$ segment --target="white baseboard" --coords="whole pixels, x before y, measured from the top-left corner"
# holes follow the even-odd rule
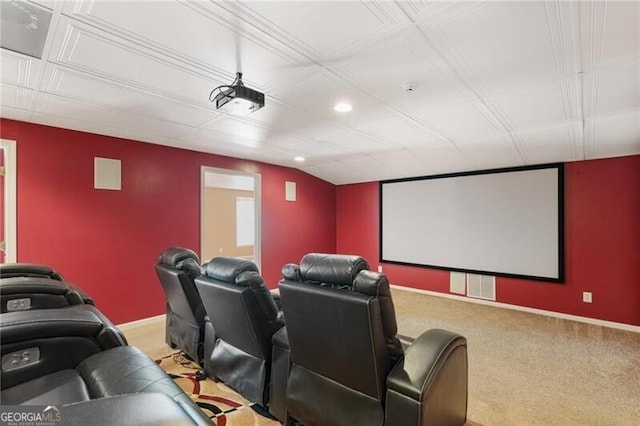
[[[636,326],[628,324],[614,322],[585,317],[526,307],[499,302],[490,301],[462,296],[420,289],[391,284],[391,288],[401,290],[461,301],[508,309],[548,316],[611,328],[640,333],[640,326]]]
[[[115,325],[120,329],[128,329],[139,326],[145,325],[149,325],[156,322],[160,322],[164,323],[166,315],[162,314],[157,316],[145,318],[121,324]]]

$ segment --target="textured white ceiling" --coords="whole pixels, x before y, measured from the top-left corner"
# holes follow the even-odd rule
[[[40,7],[54,11],[41,61],[3,49],[1,53],[1,113],[2,117],[291,166],[337,184],[500,167],[640,154],[640,1],[433,2],[411,1],[304,1],[288,2],[120,1],[74,1],[39,2]],[[243,71],[246,85],[266,92],[266,107],[243,119],[218,113],[207,98],[214,86],[231,83],[237,70]],[[352,102],[354,111],[344,114],[333,112],[333,104],[342,99]],[[304,164],[293,161],[299,155],[306,157]],[[415,90],[404,92],[409,82]]]

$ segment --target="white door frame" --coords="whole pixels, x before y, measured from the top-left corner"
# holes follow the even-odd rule
[[[202,258],[204,251],[204,201],[206,173],[211,173],[232,175],[247,176],[254,178],[254,194],[255,216],[255,232],[254,255],[254,262],[260,271],[261,269],[261,175],[258,173],[252,173],[206,166],[201,166],[200,214],[200,239],[201,237],[200,253],[201,261],[206,261]]]
[[[5,252],[5,262],[10,263],[17,261],[17,244],[16,221],[16,153],[16,141],[12,140],[0,139],[0,145],[5,154],[5,160],[4,165],[5,169],[4,186],[4,234],[6,243]]]

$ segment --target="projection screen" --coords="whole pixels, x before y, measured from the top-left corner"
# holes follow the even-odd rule
[[[432,267],[456,271],[539,279],[545,281],[564,282],[563,252],[564,248],[563,227],[563,164],[546,165],[384,181],[380,182],[380,262]]]

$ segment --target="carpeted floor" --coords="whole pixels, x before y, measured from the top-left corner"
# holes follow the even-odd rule
[[[429,328],[443,328],[463,334],[468,339],[469,385],[468,426],[552,425],[636,426],[640,424],[640,333],[625,331],[496,307],[480,305],[394,289],[393,293],[399,334],[415,337]],[[164,319],[160,317],[140,325],[127,326],[123,330],[130,343],[141,348],[155,360],[174,352],[164,344]],[[279,424],[252,412],[247,401],[228,388],[208,380],[216,389],[205,391],[241,404],[237,408],[217,402],[226,426],[271,425]],[[178,380],[190,386],[194,386],[187,369]]]
[[[200,381],[196,379],[197,364],[187,359],[180,352],[176,352],[156,360],[159,366],[163,368],[174,380],[210,418],[214,420],[217,426],[263,426],[280,425],[280,423],[269,419],[259,414],[251,407],[255,406],[222,383],[217,383],[208,378]]]
[[[578,425],[635,426],[640,424],[640,333],[620,330],[546,316],[448,299],[393,289],[399,333],[414,338],[426,329],[443,328],[463,334],[468,340],[469,388],[468,425],[552,425],[565,426]]]

